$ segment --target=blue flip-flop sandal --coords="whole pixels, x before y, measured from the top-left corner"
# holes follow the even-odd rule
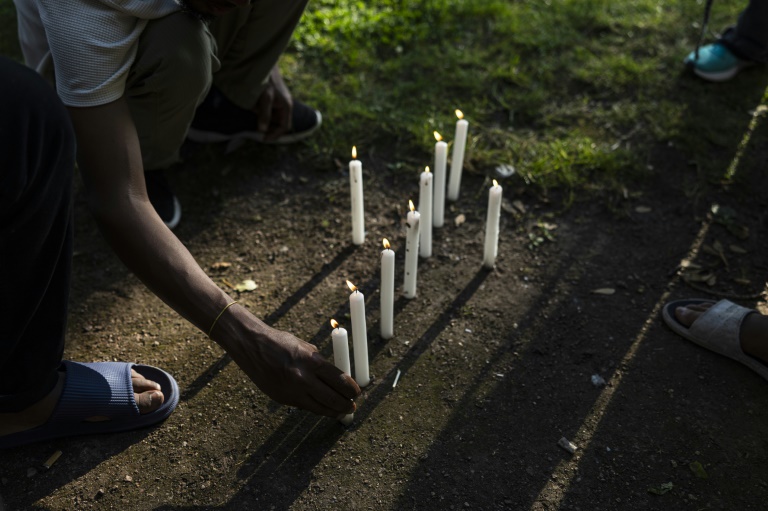
[[[120,362],[83,363],[64,361],[65,381],[61,397],[48,421],[42,425],[32,429],[0,437],[0,448],[9,448],[35,442],[68,436],[126,431],[148,426],[166,419],[178,405],[179,393],[177,382],[171,375],[156,367]],[[148,414],[141,415],[135,401],[131,376],[132,367],[146,379],[159,383],[165,399],[160,408]],[[94,422],[86,421],[93,417],[106,417],[107,419]]]

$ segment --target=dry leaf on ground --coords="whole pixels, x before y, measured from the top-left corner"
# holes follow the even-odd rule
[[[258,288],[258,285],[253,280],[247,279],[234,286],[234,289],[239,292],[245,292],[252,291]]]
[[[708,475],[701,463],[698,461],[694,461],[689,464],[689,467],[696,477],[708,479]]]
[[[748,251],[736,245],[730,245],[729,247],[732,252],[743,255],[748,253]]]

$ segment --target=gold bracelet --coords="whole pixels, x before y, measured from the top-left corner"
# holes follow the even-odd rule
[[[208,337],[210,338],[213,330],[221,316],[222,316],[227,309],[233,305],[239,303],[237,302],[239,301],[235,300],[225,306],[214,320],[208,332]]]

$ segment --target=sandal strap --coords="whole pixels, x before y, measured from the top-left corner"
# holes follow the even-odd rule
[[[715,352],[738,360],[745,356],[740,346],[739,334],[742,321],[750,313],[754,311],[727,300],[720,300],[697,319],[690,327],[690,334],[695,338],[697,343]]]
[[[131,377],[131,368],[133,364],[120,362],[83,363],[62,361],[67,373],[61,398],[51,418],[51,422],[80,422],[92,417],[107,417],[112,421],[134,418],[140,415],[135,399]]]

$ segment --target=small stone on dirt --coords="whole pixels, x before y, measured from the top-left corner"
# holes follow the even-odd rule
[[[577,446],[566,438],[562,437],[558,442],[558,446],[559,446],[570,453],[570,454],[574,454],[577,448]]]

